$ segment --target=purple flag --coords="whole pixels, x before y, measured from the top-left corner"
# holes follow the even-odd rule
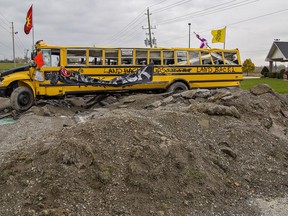
[[[201,38],[200,35],[194,32],[197,38],[201,41],[200,48],[206,48],[209,46],[207,44],[207,40],[205,38]]]

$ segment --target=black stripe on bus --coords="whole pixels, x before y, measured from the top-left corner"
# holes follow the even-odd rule
[[[128,89],[118,90],[120,89],[116,90],[106,90],[108,91],[103,90],[99,90],[83,91],[66,91],[64,95],[71,95],[69,94],[76,95],[81,95],[94,94],[109,93],[107,92],[111,93],[115,93],[120,92],[118,93],[129,92],[138,92],[158,90],[163,90],[163,88],[159,88],[143,89],[136,88],[134,89]]]
[[[222,88],[231,88],[232,87],[239,88],[239,85],[231,85],[227,86],[216,86],[202,87],[193,87],[193,85],[191,89],[197,89],[202,88],[203,89],[207,88],[211,89]]]
[[[236,80],[197,80],[189,81],[189,83],[196,83],[203,82],[201,83],[206,82],[230,82],[237,81],[238,82],[242,80],[236,79],[238,80],[234,79]]]
[[[160,73],[154,73],[153,76],[159,76],[176,75],[215,75],[224,74],[226,75],[231,74],[235,75],[238,74],[240,75],[244,73],[240,72],[220,72],[222,73],[216,72],[209,73],[203,72],[197,72],[199,73],[191,72],[183,72],[175,73],[167,72],[162,74]],[[86,75],[89,76],[97,77],[102,76],[119,76],[128,75],[123,73],[121,74],[85,74],[86,77]]]
[[[132,86],[132,85],[120,86],[115,86],[103,85],[105,84],[101,85],[92,85],[81,83],[77,84],[58,84],[54,85],[50,84],[41,84],[38,86],[43,87],[59,87],[70,86],[68,87],[73,86],[92,86],[97,87],[95,86],[108,87],[123,87],[123,88],[127,86]],[[146,85],[150,85],[154,84],[152,85],[159,84],[167,84],[170,82],[166,81],[160,81],[162,82],[157,82],[143,83]],[[138,84],[133,84],[133,85],[137,85]]]
[[[86,65],[75,67],[77,66],[68,65],[70,66],[66,65],[68,66],[65,66],[65,68],[78,68],[78,70],[82,68],[108,68],[112,69],[115,68],[140,68],[144,66],[147,66],[145,65],[100,65],[86,66]]]
[[[110,69],[117,68],[139,68],[147,66],[145,65],[88,65],[90,66],[83,65],[83,66],[78,65],[78,67],[72,65],[68,65],[64,67],[67,68],[79,68],[78,70],[82,68],[112,68]],[[222,64],[224,65],[172,65],[154,65],[155,68],[169,68],[182,67],[187,68],[187,67],[191,68],[204,67],[243,67],[240,65],[226,65]]]
[[[162,75],[220,75],[222,74],[229,75],[227,74],[231,75],[229,74],[234,75],[239,74],[239,75],[244,73],[240,72],[214,72],[210,73],[202,72],[194,73],[196,72],[185,72],[173,73],[169,73],[169,72],[165,74]]]

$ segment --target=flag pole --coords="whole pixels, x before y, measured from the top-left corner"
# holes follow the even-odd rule
[[[32,3],[32,51],[33,53],[34,43],[34,15],[33,12],[34,14],[33,10],[34,12],[33,5]]]
[[[226,46],[226,27],[228,26],[225,26],[225,32],[224,45],[224,50]]]

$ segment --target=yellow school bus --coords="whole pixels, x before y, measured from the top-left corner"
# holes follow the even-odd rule
[[[48,45],[43,41],[38,41],[35,45],[34,62],[29,66],[12,69],[1,73],[0,78],[0,97],[10,97],[12,107],[17,110],[26,110],[30,108],[36,99],[47,97],[62,97],[68,95],[98,94],[112,92],[134,91],[143,90],[178,91],[182,91],[197,88],[208,88],[239,87],[241,81],[243,76],[242,71],[241,61],[238,49],[215,49],[185,48],[128,48],[61,46]]]

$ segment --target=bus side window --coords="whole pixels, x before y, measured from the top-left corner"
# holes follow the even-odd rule
[[[187,52],[185,51],[176,51],[177,57],[177,64],[180,65],[187,65]]]
[[[118,65],[118,49],[105,49],[105,64],[108,65]]]
[[[102,65],[102,49],[89,49],[89,65]]]
[[[173,65],[175,64],[174,55],[174,51],[163,51],[163,60],[164,60],[163,64],[166,65]]]
[[[60,65],[60,49],[52,49],[51,52],[51,66],[54,67],[59,67]]]
[[[211,56],[209,52],[203,52],[202,50],[201,54],[202,60],[202,65],[212,65],[213,64]]]
[[[70,65],[86,65],[86,50],[84,49],[67,49],[67,64]]]
[[[215,65],[223,65],[224,63],[222,55],[222,52],[211,52],[211,54],[213,61]]]
[[[190,61],[190,65],[200,65],[200,60],[199,51],[190,51],[189,54]]]
[[[150,63],[153,63],[155,65],[161,65],[161,60],[160,51],[156,50],[157,51],[153,50],[150,50]]]
[[[238,64],[238,62],[237,53],[233,52],[225,52],[224,55],[225,61],[226,59],[226,64],[229,65],[234,65]]]
[[[136,65],[146,65],[147,63],[147,55],[148,57],[147,53],[147,49],[136,49]]]
[[[121,65],[129,65],[133,64],[133,49],[121,49]]]

